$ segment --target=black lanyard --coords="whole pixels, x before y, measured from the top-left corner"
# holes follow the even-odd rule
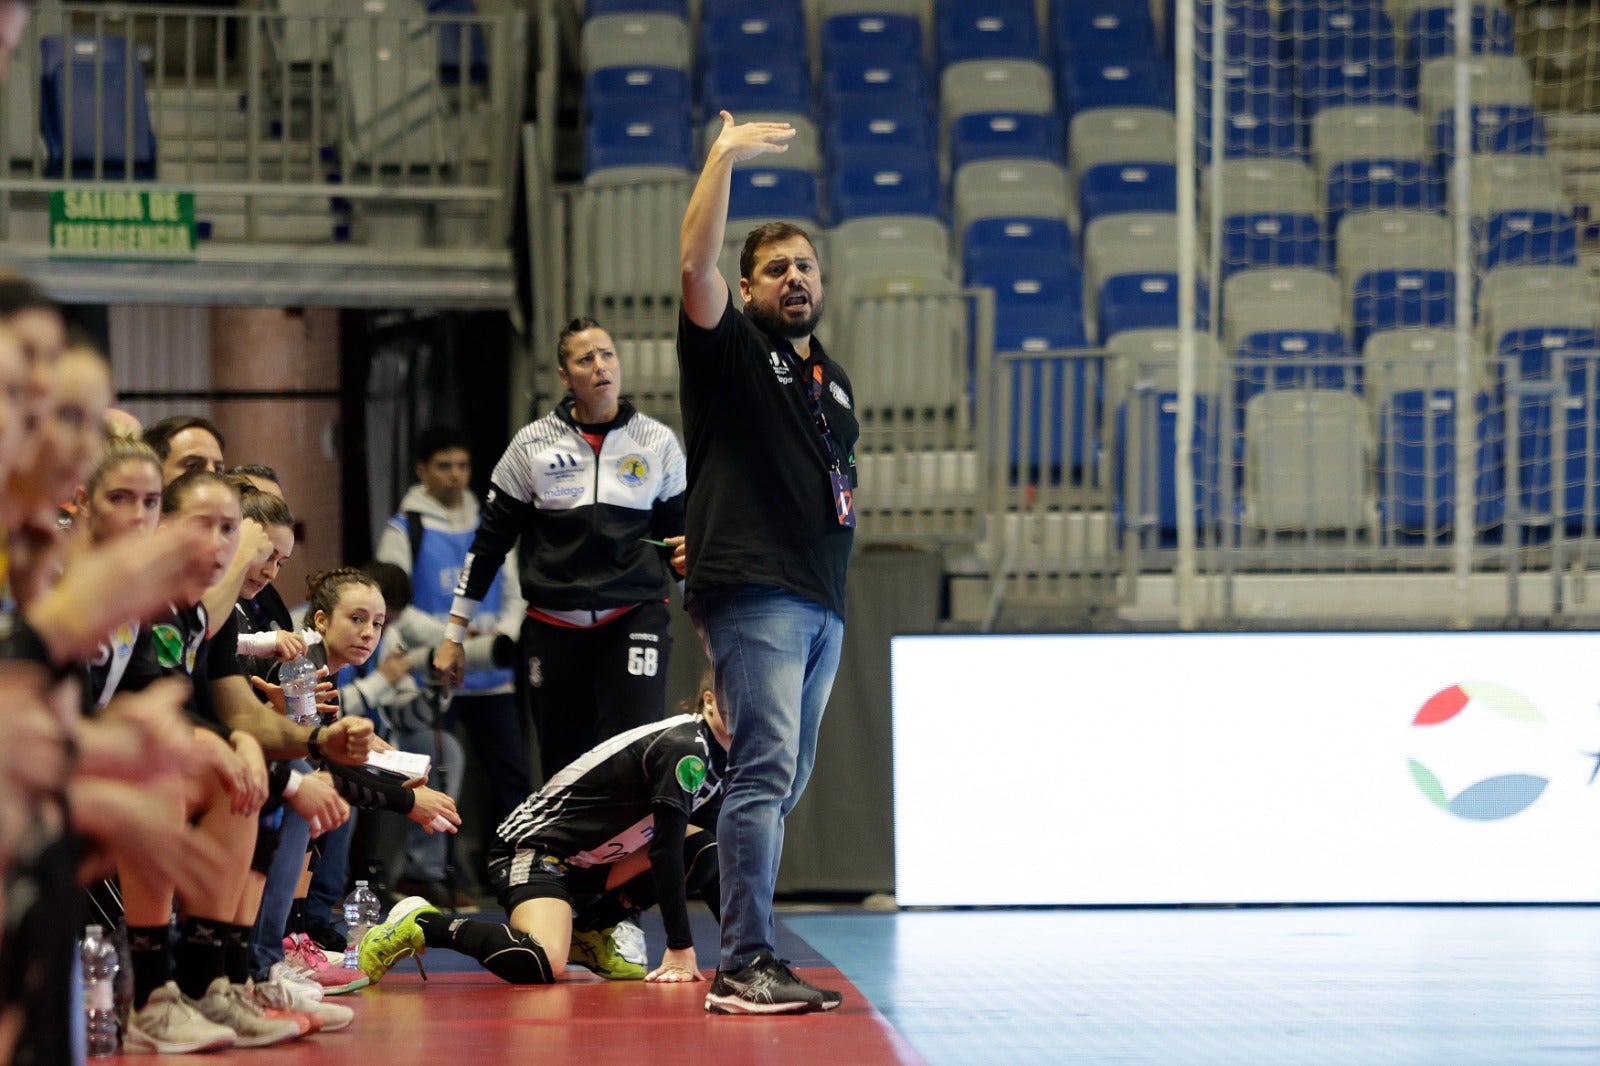
[[[794,352],[785,347],[782,354],[800,380],[802,391],[807,397],[813,422],[820,434],[829,458],[828,469],[835,473],[843,473],[844,467],[843,450],[839,445],[821,405],[821,397],[823,389],[823,367],[820,359],[813,362],[809,384],[805,380],[805,365]]]

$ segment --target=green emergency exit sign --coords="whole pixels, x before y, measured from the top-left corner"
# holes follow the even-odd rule
[[[193,259],[197,245],[193,192],[132,190],[53,190],[50,199],[50,244],[52,256],[130,259]]]

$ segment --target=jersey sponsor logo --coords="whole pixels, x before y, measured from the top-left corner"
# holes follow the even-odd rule
[[[169,669],[178,666],[184,659],[184,648],[181,634],[176,627],[162,622],[151,627],[152,643],[155,649],[158,662],[161,666]]]
[[[649,464],[643,456],[637,453],[631,453],[618,460],[616,468],[618,478],[627,486],[636,487],[645,483],[649,478],[650,473]]]
[[[692,794],[696,792],[704,782],[706,777],[706,764],[700,757],[693,755],[686,755],[679,760],[675,769],[676,779],[684,791]]]
[[[542,663],[540,657],[534,656],[529,659],[527,669],[529,685],[536,688],[542,687],[543,678],[542,669]]]
[[[829,390],[833,398],[839,405],[848,410],[852,408],[852,405],[849,396],[838,382],[831,382],[829,386]]]
[[[580,464],[580,460],[576,454],[557,452],[554,457],[554,461],[548,464],[547,471],[552,472],[577,468]]]
[[[657,643],[660,639],[658,635],[654,633],[629,633],[629,641],[640,641],[653,643]]]
[[[769,356],[772,369],[779,383],[785,385],[793,384],[793,376],[789,365],[777,351],[771,351]]]
[[[577,497],[583,495],[586,490],[583,485],[575,485],[564,487],[551,489],[544,493],[545,497],[550,498],[556,498]]]

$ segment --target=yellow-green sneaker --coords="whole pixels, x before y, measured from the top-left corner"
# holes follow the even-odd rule
[[[568,962],[583,966],[595,974],[609,980],[643,980],[647,973],[646,967],[630,962],[623,958],[614,939],[612,927],[603,930],[587,932],[574,930],[569,951]]]
[[[360,941],[358,952],[359,968],[373,983],[377,983],[391,968],[404,958],[418,956],[426,949],[424,933],[415,920],[418,915],[441,913],[420,895],[401,899],[390,911],[386,920],[367,931]]]

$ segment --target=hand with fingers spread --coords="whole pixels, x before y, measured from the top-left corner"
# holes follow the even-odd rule
[[[653,983],[686,983],[704,980],[704,976],[698,968],[694,948],[684,949],[668,949],[664,952],[661,964],[646,976],[646,981]]]
[[[766,153],[779,153],[787,151],[789,141],[795,136],[796,130],[791,124],[782,122],[753,122],[737,124],[730,112],[720,111],[723,126],[713,147],[725,153],[735,162],[742,162]]]

